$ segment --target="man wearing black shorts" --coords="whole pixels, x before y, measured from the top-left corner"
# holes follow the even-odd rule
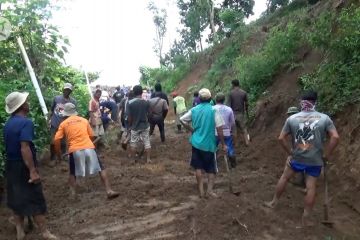
[[[208,175],[208,182],[207,195],[211,197],[217,197],[213,190],[215,175],[218,171],[215,156],[217,148],[215,130],[217,130],[222,147],[222,148],[226,153],[227,148],[224,142],[223,131],[222,127],[224,124],[224,120],[216,109],[214,109],[210,103],[211,99],[211,94],[209,90],[204,88],[199,91],[199,95],[201,103],[186,113],[180,118],[180,122],[184,125],[185,128],[192,132],[191,140],[190,141],[192,145],[192,156],[190,165],[194,168],[198,185],[198,188],[200,197],[204,197],[204,192],[202,175],[202,171],[205,171]],[[192,126],[189,125],[191,121]]]

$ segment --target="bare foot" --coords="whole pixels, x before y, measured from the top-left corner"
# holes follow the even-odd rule
[[[218,195],[212,191],[208,191],[207,193],[207,197],[214,198],[218,198]]]
[[[265,202],[264,201],[263,206],[273,209],[274,209],[276,204],[272,201],[268,201],[270,202]]]
[[[58,238],[54,235],[52,233],[51,234],[49,230],[46,230],[41,234],[43,239],[46,240],[57,240]]]
[[[108,192],[107,193],[107,197],[110,201],[111,200],[118,197],[120,194],[119,193],[112,190]]]
[[[307,227],[311,227],[315,226],[315,223],[311,221],[310,222],[309,216],[307,216],[303,215],[302,218],[302,227],[306,228]]]
[[[20,240],[26,239],[25,238],[25,233],[23,227],[19,225],[16,226],[17,238],[15,239]]]

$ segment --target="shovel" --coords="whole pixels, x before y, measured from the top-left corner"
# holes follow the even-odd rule
[[[240,195],[240,191],[234,191],[232,184],[232,170],[230,170],[229,165],[228,159],[226,154],[224,154],[224,160],[227,173],[228,181],[229,185],[229,189],[230,193],[234,194],[234,195],[238,196]]]
[[[329,218],[329,206],[328,189],[327,172],[327,163],[328,162],[324,161],[324,191],[325,189],[324,198],[324,219],[322,222],[325,226],[332,227],[334,223],[335,222],[330,221]]]

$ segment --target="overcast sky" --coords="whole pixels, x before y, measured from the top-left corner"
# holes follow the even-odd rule
[[[71,44],[69,52],[66,57],[67,63],[77,67],[82,67],[88,71],[101,71],[101,77],[98,83],[116,86],[122,84],[129,85],[133,85],[138,83],[140,75],[138,70],[140,65],[144,65],[154,67],[158,66],[158,60],[153,51],[155,32],[155,28],[152,21],[152,14],[147,10],[148,0],[134,0],[130,1],[122,0],[72,0],[63,2],[64,9],[54,14],[54,23],[60,27],[61,34],[68,36]],[[178,12],[175,0],[154,0],[155,4],[159,7],[166,8],[168,15],[167,33],[164,47],[165,53],[173,41],[179,36],[176,30],[180,27]],[[254,9],[255,15],[250,18],[255,20],[266,8],[266,0],[256,0]]]

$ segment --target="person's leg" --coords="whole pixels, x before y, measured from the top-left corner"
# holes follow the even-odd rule
[[[151,163],[151,157],[150,159],[151,150],[151,146],[149,133],[149,129],[147,129],[141,132],[141,137],[143,141],[144,145],[144,147],[147,159],[146,161],[147,163]]]
[[[50,240],[54,240],[58,238],[54,235],[47,229],[46,224],[46,220],[44,215],[40,214],[41,215],[37,215],[33,216],[35,222],[39,228],[40,231],[43,238],[44,239]]]
[[[305,226],[312,226],[313,224],[309,219],[310,214],[314,206],[315,202],[316,190],[316,186],[317,178],[312,176],[307,175],[306,178],[306,194],[304,198],[304,210],[302,218],[302,225]]]
[[[158,122],[158,127],[160,132],[161,142],[165,142],[165,128],[164,119],[160,119]]]
[[[18,240],[23,240],[25,238],[24,223],[24,217],[22,216],[16,215],[14,212],[14,222],[16,227],[17,239]]]
[[[279,199],[284,191],[286,187],[287,183],[292,176],[294,176],[295,172],[289,165],[286,165],[283,173],[278,182],[276,186],[275,193],[273,198],[272,201],[264,203],[267,207],[274,208],[276,205]]]
[[[211,197],[217,197],[213,190],[215,178],[215,174],[213,173],[208,173],[208,180],[207,195],[209,195]]]
[[[72,197],[75,197],[76,195],[76,184],[75,169],[75,165],[73,153],[70,153],[69,156],[69,169],[70,171],[69,178],[68,182],[69,180],[70,193]]]
[[[195,172],[195,174],[197,182],[198,189],[200,198],[203,198],[204,196],[204,189],[202,175],[202,170],[200,169],[196,169]]]
[[[151,136],[153,134],[155,127],[156,123],[152,120],[150,121],[149,122],[150,128],[149,135]]]
[[[134,156],[135,158],[136,154],[137,146],[140,140],[140,135],[139,131],[137,131],[131,130],[130,141],[130,152],[128,157],[132,157]]]
[[[244,138],[246,146],[250,145],[249,144],[249,137],[246,125],[246,120],[244,114],[239,114],[239,123],[241,130],[243,133]]]

